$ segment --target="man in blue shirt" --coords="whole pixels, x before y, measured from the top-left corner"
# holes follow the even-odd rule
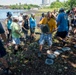
[[[66,13],[65,13],[63,8],[62,7],[59,11],[59,13],[57,19],[58,30],[57,31],[57,36],[60,38],[58,39],[63,41],[63,45],[65,45],[65,39],[68,33],[68,17]]]

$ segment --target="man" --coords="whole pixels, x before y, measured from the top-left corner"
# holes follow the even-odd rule
[[[68,33],[68,17],[66,13],[65,13],[63,8],[62,7],[59,11],[59,13],[57,19],[57,23],[58,27],[57,34],[59,40],[63,42],[63,45],[65,45],[65,39]]]
[[[43,45],[45,41],[48,43],[49,47],[51,48],[52,45],[52,33],[56,30],[57,27],[55,19],[52,18],[52,13],[51,12],[47,12],[47,16],[43,18],[39,23],[39,25],[44,25],[47,26],[47,27],[45,27],[45,29],[42,29],[43,32],[42,33],[40,37],[39,44],[40,45],[40,52],[38,54],[39,57],[41,57],[41,54],[42,54],[42,48],[43,48]],[[48,27],[48,28],[47,28]]]
[[[1,23],[0,24],[0,36],[1,34],[0,41],[0,62],[2,62],[5,68],[4,71],[5,75],[8,75],[9,74],[8,70],[9,72],[9,68],[6,60],[3,58],[6,54],[6,50],[3,45],[1,39],[2,38],[3,39],[5,44],[7,44],[7,42],[4,30]]]

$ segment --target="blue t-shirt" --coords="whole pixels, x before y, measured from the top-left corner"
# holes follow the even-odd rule
[[[66,13],[64,12],[61,13],[60,12],[57,18],[57,24],[59,21],[60,24],[58,26],[58,30],[59,32],[64,31],[68,31],[68,17]]]
[[[7,22],[7,28],[10,29],[11,29],[12,19],[9,19]]]
[[[33,19],[32,16],[29,20],[30,24],[30,28],[35,28],[36,26],[36,19]]]

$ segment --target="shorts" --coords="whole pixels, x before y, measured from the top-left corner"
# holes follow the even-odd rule
[[[57,31],[56,36],[63,38],[66,38],[67,34],[68,36],[68,31],[64,31],[60,32]]]
[[[4,57],[6,54],[6,50],[3,45],[0,39],[0,58]]]
[[[46,41],[50,47],[52,44],[52,35],[50,34],[41,34],[39,42],[40,45],[43,45]]]
[[[12,43],[18,45],[20,44],[20,38],[16,38],[12,37]]]
[[[35,33],[35,28],[30,28],[30,30],[31,34]]]

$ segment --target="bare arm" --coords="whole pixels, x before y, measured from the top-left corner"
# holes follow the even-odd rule
[[[24,22],[22,22],[22,27],[24,30],[28,30],[24,27]]]

